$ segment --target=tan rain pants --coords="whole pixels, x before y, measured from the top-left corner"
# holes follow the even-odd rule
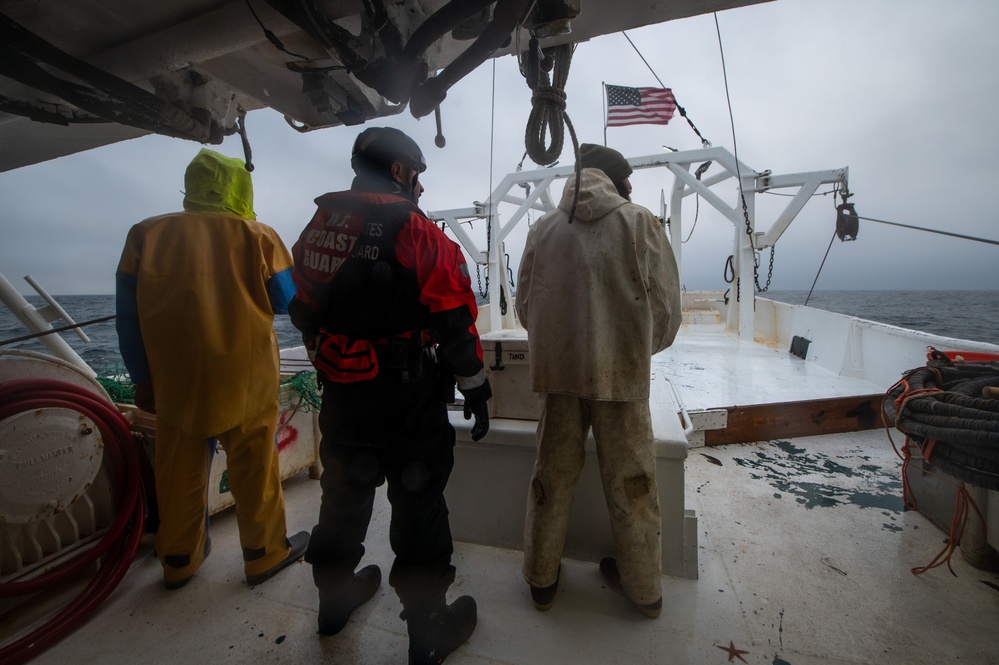
[[[525,541],[524,578],[533,587],[547,587],[556,581],[564,546],[575,487],[585,461],[584,443],[592,425],[601,479],[609,514],[617,564],[625,592],[634,603],[646,605],[661,599],[661,521],[655,472],[655,459],[649,402],[622,402],[589,400],[567,395],[550,393],[542,395],[542,413],[538,428],[538,449],[528,500],[524,537]]]

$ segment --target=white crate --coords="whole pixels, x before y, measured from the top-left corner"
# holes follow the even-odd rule
[[[531,390],[527,332],[523,329],[514,329],[486,333],[481,336],[486,372],[494,395],[489,401],[489,418],[506,418],[524,420],[538,420],[540,416],[540,404],[537,393]]]
[[[294,387],[287,385],[280,388],[280,408],[275,436],[280,472],[282,481],[306,469],[310,469],[310,477],[318,479],[321,474],[321,465],[319,459],[319,445],[321,437],[318,424],[318,413],[314,411],[303,401]],[[234,505],[229,486],[225,451],[218,445],[212,465],[209,482],[209,512],[213,514]],[[289,375],[282,375],[283,380]]]
[[[281,404],[275,438],[282,481],[308,468],[312,478],[318,479],[321,474],[321,464],[319,458],[319,444],[321,436],[318,424],[318,415],[315,411],[307,410],[293,386],[281,386]],[[229,488],[225,450],[217,446],[209,477],[208,498],[208,508],[210,515],[235,505]],[[155,459],[156,423],[155,416],[142,411],[131,405],[119,404],[119,408],[130,421],[133,430],[141,433],[143,447],[152,464]]]

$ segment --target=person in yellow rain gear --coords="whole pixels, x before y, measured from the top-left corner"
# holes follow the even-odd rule
[[[215,440],[224,448],[248,584],[260,584],[303,556],[310,536],[304,531],[288,538],[275,435],[279,406],[279,354],[273,326],[274,313],[285,313],[294,291],[291,256],[274,229],[254,219],[251,177],[242,161],[203,148],[186,169],[184,211],[149,218],[130,228],[116,275],[116,324],[122,357],[134,384],[136,406],[156,415],[155,482],[160,521],[155,543],[168,590],[186,585],[211,551],[206,521],[208,479]]]

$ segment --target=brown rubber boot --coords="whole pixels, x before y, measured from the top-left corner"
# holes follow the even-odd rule
[[[627,596],[624,590],[621,582],[620,573],[614,558],[606,557],[601,560],[599,564],[599,568],[602,575],[609,586],[619,592]],[[632,600],[632,602],[639,611],[650,618],[655,618],[660,616],[662,608],[662,597],[650,604],[642,605]]]
[[[553,606],[558,588],[560,577],[561,568],[560,566],[554,583],[546,587],[540,587],[530,586],[532,601],[536,609],[540,611],[546,611]]]

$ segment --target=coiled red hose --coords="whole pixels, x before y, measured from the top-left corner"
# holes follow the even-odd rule
[[[109,465],[118,503],[118,514],[99,545],[67,564],[30,581],[22,582],[0,583],[0,598],[19,596],[50,588],[78,574],[97,559],[103,557],[100,568],[83,591],[47,622],[23,637],[0,648],[0,665],[11,665],[24,663],[49,648],[80,625],[111,593],[123,578],[135,556],[144,531],[145,500],[141,485],[142,471],[140,456],[142,452],[134,441],[128,421],[114,406],[86,389],[65,382],[48,379],[17,379],[0,384],[0,420],[28,410],[44,408],[64,408],[84,414],[96,424],[103,438],[105,455]]]

